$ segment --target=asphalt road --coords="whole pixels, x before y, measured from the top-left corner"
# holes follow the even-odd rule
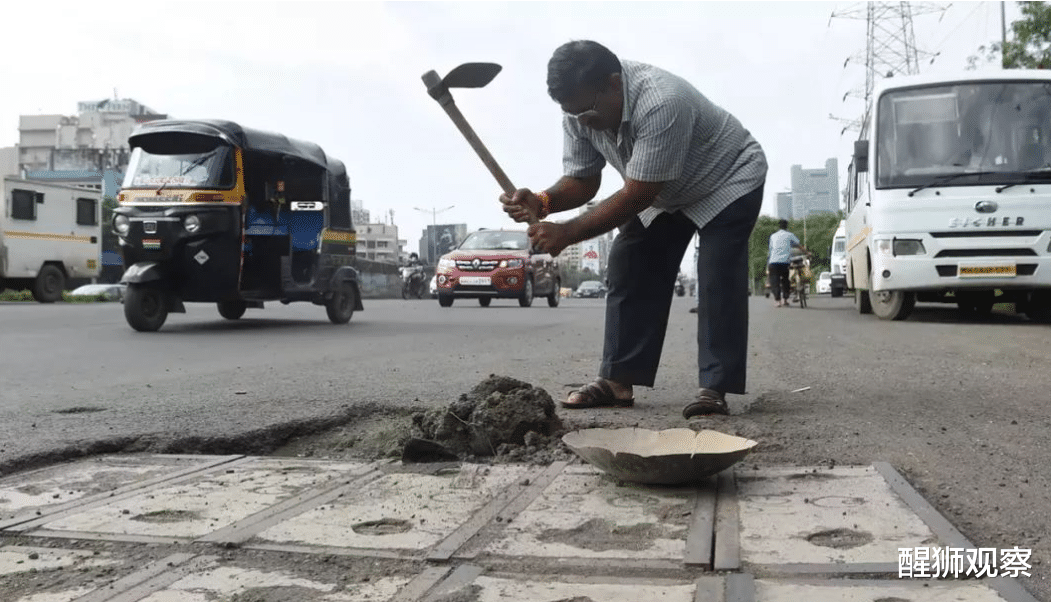
[[[466,300],[444,310],[433,300],[369,300],[345,327],[329,324],[322,307],[300,304],[249,311],[240,322],[224,321],[211,306],[188,305],[188,314],[173,314],[160,333],[135,333],[125,323],[120,304],[0,304],[2,367],[0,374],[0,467],[11,469],[56,450],[86,449],[99,440],[125,450],[146,449],[153,440],[230,440],[232,449],[263,428],[334,416],[365,403],[383,407],[445,406],[490,374],[509,375],[545,389],[558,401],[570,385],[593,377],[601,344],[603,300],[568,299],[553,310],[540,298],[528,309],[512,301],[496,301],[488,309]],[[759,463],[838,464],[890,462],[977,545],[1006,548],[1016,545],[1033,549],[1033,577],[1024,582],[1040,599],[1050,600],[1051,467],[1051,373],[1048,360],[1051,328],[1002,312],[983,319],[964,319],[952,306],[919,305],[909,321],[889,323],[855,313],[850,299],[821,296],[807,310],[774,308],[768,298],[751,298],[749,394],[730,397],[733,416],[702,420],[700,425],[749,436],[761,443],[750,460]],[[682,426],[681,410],[696,388],[695,315],[687,313],[690,299],[675,297],[657,387],[637,390],[634,409],[567,412],[577,424],[638,425],[651,428]]]

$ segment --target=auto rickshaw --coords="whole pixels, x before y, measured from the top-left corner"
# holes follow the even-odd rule
[[[239,320],[248,308],[263,308],[263,301],[306,301],[325,306],[331,323],[346,324],[356,310],[363,310],[354,262],[356,238],[351,216],[349,179],[343,163],[326,155],[319,146],[273,133],[246,128],[229,121],[158,120],[139,125],[130,137],[131,156],[112,222],[127,267],[120,281],[128,286],[123,309],[129,325],[137,331],[158,331],[170,312],[185,313],[183,302],[215,302],[222,318]]]

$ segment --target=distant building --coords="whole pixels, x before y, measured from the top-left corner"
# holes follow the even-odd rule
[[[396,225],[386,224],[355,223],[356,236],[357,240],[356,253],[358,257],[376,261],[396,264],[401,261],[401,250],[399,246],[398,229]]]
[[[364,209],[364,205],[362,199],[351,199],[351,206],[352,222],[355,224],[366,224],[370,222],[370,212],[366,209]]]
[[[18,157],[18,146],[0,148],[0,177],[9,176],[19,176]]]
[[[127,167],[130,154],[128,139],[135,127],[142,123],[167,117],[131,99],[106,99],[108,100],[79,102],[77,116],[51,115],[21,115],[19,123],[18,174],[31,179],[52,180],[100,189],[105,196],[115,196]]]
[[[804,169],[799,165],[793,165],[791,169],[792,197],[792,215],[794,219],[800,219],[806,216],[822,213],[837,213],[840,209],[838,175],[838,160],[830,157],[822,169]]]
[[[793,220],[792,203],[792,192],[781,192],[776,195],[777,210],[776,215],[777,219]]]

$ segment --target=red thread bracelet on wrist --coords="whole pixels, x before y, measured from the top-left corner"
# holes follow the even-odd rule
[[[545,191],[539,191],[534,195],[541,200],[540,214],[538,215],[538,219],[543,220],[550,214],[550,195]]]

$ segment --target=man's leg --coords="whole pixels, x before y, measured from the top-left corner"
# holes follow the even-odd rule
[[[780,307],[782,305],[780,287],[780,272],[776,263],[770,263],[767,267],[769,285],[776,303],[776,306]]]
[[[599,376],[622,384],[653,386],[663,346],[675,282],[684,253],[696,229],[686,217],[661,214],[646,228],[634,217],[615,238],[611,247],[608,272],[610,289],[607,294],[603,357],[599,372]]]
[[[700,304],[698,310],[698,362],[700,387],[722,394],[728,393],[743,394],[746,389],[746,366],[748,339],[748,271],[749,239],[760,212],[763,196],[763,186],[738,199],[719,214],[699,232],[700,256],[697,275],[700,291]]]

